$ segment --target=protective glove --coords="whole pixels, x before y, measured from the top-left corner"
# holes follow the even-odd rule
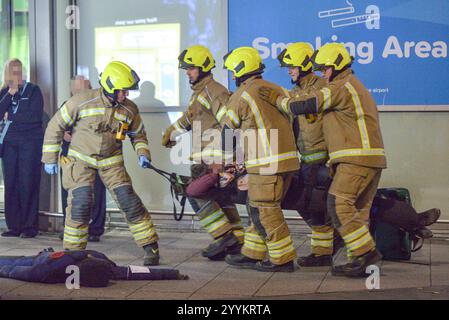
[[[162,146],[167,147],[165,148],[170,148],[176,145],[176,141],[171,141],[171,136],[173,132],[175,129],[173,125],[169,127],[168,127],[164,134],[163,135],[162,142]]]
[[[146,169],[150,167],[151,163],[151,161],[145,156],[140,156],[139,159],[139,164],[142,168]]]
[[[50,175],[57,175],[59,170],[58,169],[58,164],[45,164],[44,168],[46,173]]]
[[[274,90],[270,88],[266,87],[260,87],[258,93],[260,98],[265,101],[269,103],[274,106],[276,106],[277,99],[279,98],[280,94],[278,93]]]

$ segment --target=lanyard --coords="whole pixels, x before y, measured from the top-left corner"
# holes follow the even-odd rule
[[[15,100],[14,97],[16,96],[13,96],[12,103],[12,108],[13,114],[16,114],[18,110],[20,103],[20,102],[22,99],[22,97],[27,87],[28,84],[27,81],[19,94],[19,96],[18,100]]]

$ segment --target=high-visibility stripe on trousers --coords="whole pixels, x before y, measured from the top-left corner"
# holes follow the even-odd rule
[[[157,235],[153,224],[148,213],[141,221],[137,223],[128,222],[130,230],[133,235],[135,241],[139,246],[143,247],[149,244],[153,243],[157,241]]]
[[[259,260],[263,260],[267,253],[268,249],[266,245],[264,240],[257,231],[253,224],[246,230],[244,237],[244,244],[241,251],[242,254],[252,259]]]
[[[292,261],[296,258],[296,253],[290,235],[289,230],[284,218],[280,205],[291,180],[292,174],[282,174],[270,176],[265,176],[249,174],[249,214],[251,221],[251,225],[245,233],[244,245],[242,249],[242,254],[250,258],[262,261],[267,253],[271,262],[277,265],[281,265]]]
[[[336,167],[334,179],[330,188],[327,202],[328,212],[332,219],[334,226],[338,231],[344,240],[349,256],[354,257],[360,256],[374,249],[375,243],[371,236],[368,226],[371,206],[378,186],[381,175],[381,169],[365,167],[343,163]]]
[[[333,227],[329,226],[312,226],[311,250],[313,254],[318,255],[332,255],[333,251],[334,231]]]
[[[67,161],[61,162],[63,177],[62,179],[64,188],[68,191],[66,224],[64,234],[64,249],[73,250],[82,250],[86,248],[88,235],[88,226],[93,204],[93,187],[95,182],[97,170],[104,184],[108,189],[119,207],[124,214],[129,227],[137,244],[142,247],[157,242],[158,237],[151,219],[151,217],[132,187],[130,178],[124,166],[119,164],[113,167],[106,169],[101,168],[97,169],[89,166],[85,163],[73,157],[68,157]]]
[[[226,216],[224,212],[216,202],[212,201],[206,201],[208,202],[201,201],[194,199],[197,203],[202,205],[197,213],[201,224],[206,231],[215,239],[217,239],[232,230],[232,226]]]

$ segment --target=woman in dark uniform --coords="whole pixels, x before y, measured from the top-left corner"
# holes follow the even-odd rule
[[[43,96],[38,86],[23,80],[23,69],[21,61],[17,59],[12,59],[6,63],[4,70],[4,81],[0,93],[0,119],[6,118],[7,123],[2,132],[0,139],[2,146],[2,161],[5,189],[5,213],[6,223],[9,230],[3,233],[2,237],[12,237],[33,238],[38,234],[38,215],[41,165],[42,149],[44,132],[42,124],[43,108]]]

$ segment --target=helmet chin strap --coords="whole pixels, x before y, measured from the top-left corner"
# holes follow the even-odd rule
[[[263,72],[264,74],[264,70],[259,70],[254,72],[246,74],[240,77],[235,80],[237,88],[238,87],[240,87],[240,85],[248,79],[254,76],[259,76],[261,79]]]
[[[207,72],[203,72],[201,68],[199,68],[199,75],[196,81],[190,81],[188,82],[192,85],[195,85],[201,81],[203,79],[211,74],[211,71]]]
[[[116,106],[118,103],[117,99],[118,93],[118,92],[116,89],[113,94],[109,93],[105,90],[103,89],[104,94],[105,94],[112,103],[113,106]]]
[[[291,83],[294,85],[297,85],[299,88],[301,80],[306,76],[312,73],[312,71],[310,70],[306,72],[300,71],[298,77],[296,81],[292,80],[291,79]]]

